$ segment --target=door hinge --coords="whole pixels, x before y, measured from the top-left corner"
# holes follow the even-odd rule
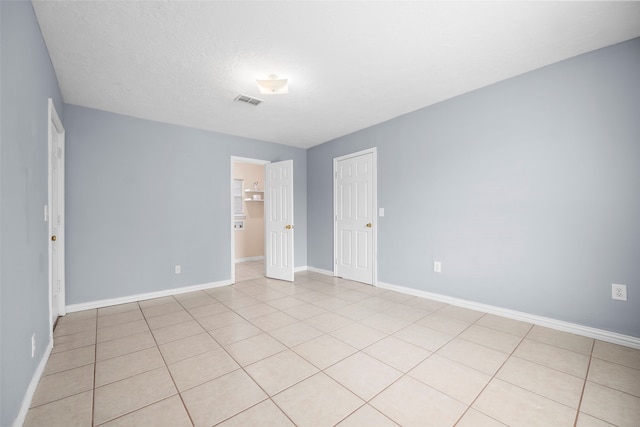
[[[335,263],[337,266],[338,262],[338,258],[335,259]]]
[[[339,173],[337,172],[336,173],[335,171],[334,176],[336,179],[339,177]]]

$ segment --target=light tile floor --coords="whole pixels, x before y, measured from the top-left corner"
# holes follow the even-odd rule
[[[293,426],[505,426],[640,426],[640,351],[550,329],[309,272],[296,274],[295,284],[259,277],[219,288],[69,314],[61,318],[54,334],[54,348],[27,415],[26,426]]]
[[[246,280],[264,277],[264,261],[246,261],[244,262],[236,263],[236,282],[238,283]]]

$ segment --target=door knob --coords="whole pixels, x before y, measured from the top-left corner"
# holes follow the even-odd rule
[[[372,227],[372,223],[367,223],[366,226],[367,228],[371,228]]]
[[[56,241],[57,239],[56,235],[52,235],[51,238],[52,241]]]
[[[295,228],[294,227],[293,225],[286,225],[285,228],[290,230],[291,229]]]

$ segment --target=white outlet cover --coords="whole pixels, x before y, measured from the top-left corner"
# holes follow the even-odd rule
[[[441,262],[437,261],[434,261],[434,272],[441,272]]]
[[[175,274],[180,274],[181,272],[181,267],[180,265],[176,265],[175,268]]]
[[[612,284],[612,299],[616,300],[627,301],[627,289],[626,285],[620,284]]]

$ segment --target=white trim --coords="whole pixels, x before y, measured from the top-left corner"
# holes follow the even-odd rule
[[[640,349],[640,338],[568,322],[499,307],[443,295],[382,282],[377,282],[378,287],[406,294],[442,302],[457,306],[534,324],[599,340],[632,348]]]
[[[241,258],[235,259],[235,263],[239,263],[253,261],[260,261],[265,259],[265,257],[263,256],[253,256],[255,257],[251,257]]]
[[[633,348],[640,349],[640,338],[559,320],[462,299],[378,281],[376,286],[381,288],[436,301],[516,320],[522,321],[611,343]],[[66,306],[67,313],[110,306],[167,296],[231,285],[234,283],[227,280],[224,281],[209,283],[148,293],[71,305]],[[21,420],[16,426],[22,425],[31,401],[32,397],[52,348],[53,340],[49,345],[27,391],[20,414],[16,421]],[[294,269],[295,272],[308,271],[334,277],[334,272],[310,266],[302,266]]]
[[[21,427],[24,423],[34,395],[47,363],[53,347],[53,338],[51,338],[47,347],[34,373],[27,389],[24,395],[20,410],[13,424],[13,427]]]
[[[53,286],[52,267],[52,247],[50,239],[53,234],[53,220],[51,211],[53,192],[52,178],[53,168],[52,162],[53,148],[53,141],[52,124],[59,136],[58,143],[62,150],[62,160],[59,165],[62,169],[58,183],[58,212],[62,219],[61,225],[57,232],[58,242],[57,240],[58,266],[58,277],[60,281],[60,288],[58,291],[58,306],[57,310],[59,315],[65,315],[65,292],[66,288],[65,277],[65,205],[64,162],[66,133],[64,127],[55,107],[52,97],[47,99],[47,126],[48,148],[47,171],[47,183],[48,187],[47,192],[47,234],[46,239],[48,247],[48,282],[49,324],[50,340],[53,341],[53,333],[54,323],[52,317],[52,305],[53,299],[52,290]]]
[[[308,266],[306,268],[307,272],[308,271],[326,275],[330,276],[334,276],[334,272],[329,270],[326,270],[314,267]]]
[[[245,163],[252,164],[263,165],[271,163],[271,161],[264,160],[252,158],[248,158],[235,156],[231,156],[232,161],[238,163]]]
[[[377,172],[377,147],[373,147],[367,149],[333,158],[333,197],[334,209],[332,213],[333,217],[333,271],[332,276],[337,277],[337,269],[336,258],[338,253],[337,242],[336,216],[337,196],[337,180],[336,175],[338,162],[363,155],[372,154],[372,223],[373,227],[372,240],[373,249],[372,247],[372,285],[376,287],[377,281],[377,248],[378,210],[377,195],[378,191]]]
[[[226,286],[234,283],[228,279],[223,281],[202,284],[147,293],[114,298],[69,305],[66,306],[67,313],[69,313],[91,309],[99,308],[151,299],[162,297],[175,295],[202,290]]]
[[[232,284],[236,282],[235,265],[236,262],[235,257],[235,234],[234,223],[236,219],[233,208],[234,204],[234,181],[235,163],[245,163],[263,165],[271,163],[271,161],[234,156],[230,156],[230,221],[229,225],[230,235],[230,275]]]

